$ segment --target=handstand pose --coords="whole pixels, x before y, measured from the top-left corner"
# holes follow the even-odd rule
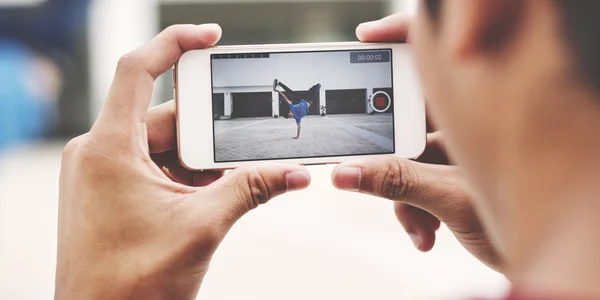
[[[297,136],[293,139],[300,139],[301,131],[301,120],[309,113],[309,109],[313,102],[317,100],[319,96],[321,85],[317,84],[309,89],[308,99],[304,99],[302,95],[292,90],[284,84],[280,82],[276,79],[274,82],[274,90],[278,92],[288,104],[290,109],[288,116],[288,118],[295,118],[298,127]],[[281,91],[276,88],[280,86],[288,93],[297,95],[301,99],[299,103],[295,104]]]

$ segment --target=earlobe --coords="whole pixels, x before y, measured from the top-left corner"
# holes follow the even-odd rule
[[[496,54],[504,49],[514,41],[516,29],[520,26],[523,19],[526,7],[525,1],[517,0],[492,0],[478,1],[465,0],[450,5],[446,5],[445,17],[449,41],[448,41],[455,58],[461,60],[476,56],[483,55]]]

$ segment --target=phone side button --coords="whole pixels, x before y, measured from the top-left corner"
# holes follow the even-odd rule
[[[172,86],[175,91],[176,81],[176,71],[174,68],[172,71]]]

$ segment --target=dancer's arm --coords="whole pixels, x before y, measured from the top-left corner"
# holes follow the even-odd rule
[[[296,139],[300,139],[301,131],[301,124],[298,124],[297,135]]]

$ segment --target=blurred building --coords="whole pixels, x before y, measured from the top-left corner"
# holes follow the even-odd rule
[[[97,1],[92,12],[90,53],[92,58],[91,75],[91,116],[98,114],[114,72],[114,67],[120,55],[142,44],[162,29],[174,24],[189,23],[219,23],[225,32],[219,45],[284,43],[299,42],[322,42],[355,41],[355,30],[357,25],[363,22],[377,19],[398,11],[405,11],[412,8],[414,1],[390,0],[130,0],[126,1],[114,0]],[[170,72],[160,79],[156,87],[154,104],[173,98]]]
[[[89,101],[85,101],[87,97],[87,68],[86,50],[87,42],[86,34],[87,14],[90,0],[0,0],[0,149],[22,142],[34,140],[60,132],[76,132],[87,125],[89,118]]]
[[[41,83],[37,86],[60,85],[62,90],[53,102],[43,98],[35,101],[45,101],[44,106],[19,103],[19,113],[10,113],[11,119],[4,117],[3,121],[27,130],[27,138],[35,139],[41,137],[70,137],[87,131],[100,110],[112,81],[116,64],[121,55],[142,45],[163,29],[173,24],[188,23],[218,23],[223,27],[224,35],[220,45],[307,42],[355,41],[356,24],[380,18],[393,12],[409,10],[413,1],[389,0],[126,0],[0,0],[0,37],[17,38],[18,44],[0,39],[5,45],[3,55],[7,63],[2,65],[5,74],[3,111],[16,110],[7,100],[22,96],[31,98],[26,88],[16,89],[17,84],[28,85],[8,76],[16,69],[27,70],[31,56],[42,53],[60,68],[60,81],[52,82],[25,74],[21,77]],[[154,105],[172,98],[171,74],[165,74],[156,86]],[[51,68],[48,74],[35,71],[36,76],[56,77]],[[26,129],[18,120],[31,119]],[[53,107],[47,107],[49,101]]]
[[[388,56],[388,61],[369,63],[358,63],[351,61],[351,52],[325,52],[305,54],[262,54],[260,58],[252,54],[240,54],[224,55],[212,61],[213,75],[213,109],[218,108],[213,114],[226,118],[261,117],[269,117],[288,116],[289,106],[273,89],[273,82],[275,78],[282,80],[297,92],[306,93],[309,88],[318,83],[322,85],[319,97],[307,96],[313,102],[308,115],[319,115],[323,112],[329,114],[365,114],[375,112],[369,101],[369,96],[384,90],[392,96],[392,73],[390,56],[391,52],[386,50],[377,52]],[[391,106],[390,96],[384,96],[381,113],[387,111]],[[290,101],[299,101],[302,99],[294,99],[290,94]]]

